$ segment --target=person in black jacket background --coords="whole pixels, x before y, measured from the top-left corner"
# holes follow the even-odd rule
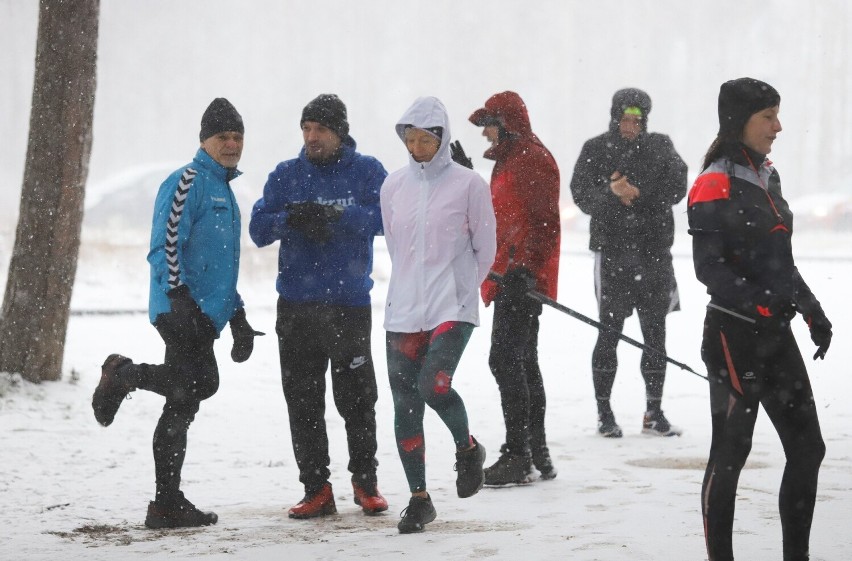
[[[664,354],[659,355],[645,351],[642,355],[640,369],[646,385],[646,411],[643,421],[643,433],[665,436],[680,435],[680,430],[670,425],[661,408],[666,363],[664,358],[667,314],[679,309],[679,300],[670,251],[675,236],[672,209],[686,194],[687,168],[667,135],[647,132],[647,119],[652,107],[650,96],[642,90],[629,88],[617,91],[613,97],[609,130],[585,143],[575,166],[570,188],[575,202],[582,211],[591,216],[589,248],[595,253],[595,288],[601,321],[616,332],[600,330],[592,357],[593,380],[598,412],[598,432],[605,437],[621,437],[622,433],[610,405],[610,397],[618,364],[616,349],[625,320],[636,308],[645,344]]]
[[[712,442],[701,495],[709,561],[733,561],[732,532],[738,478],[749,454],[759,405],[763,406],[780,437],[787,460],[781,484],[779,502],[785,561],[807,561],[819,469],[825,450],[807,370],[789,324],[798,312],[804,316],[817,349],[814,359],[824,358],[832,337],[832,325],[796,267],[792,252],[793,215],[782,195],[779,174],[766,158],[781,127],[778,117],[780,94],[770,85],[751,78],[740,78],[721,85],[718,103],[720,130],[705,157],[703,169],[689,193],[688,214],[696,275],[710,294],[701,350],[710,380]]]

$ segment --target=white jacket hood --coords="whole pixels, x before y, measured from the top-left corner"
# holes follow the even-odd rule
[[[418,163],[409,153],[409,165],[423,170],[428,178],[434,177],[452,163],[449,146],[451,137],[448,113],[442,102],[436,97],[429,96],[417,98],[405,112],[396,125],[396,132],[405,145],[405,129],[409,126],[422,129],[441,127],[443,131],[440,145],[437,153],[430,162]]]
[[[384,326],[389,332],[412,333],[430,330],[445,322],[458,321],[479,325],[479,288],[493,263],[496,250],[496,222],[488,183],[477,173],[452,161],[449,148],[450,136],[447,112],[442,103],[434,97],[424,97],[416,100],[395,126],[397,133],[403,142],[406,126],[421,128],[443,127],[442,140],[437,153],[430,162],[418,163],[409,155],[409,164],[389,175],[380,190],[383,230],[392,266],[386,302]]]

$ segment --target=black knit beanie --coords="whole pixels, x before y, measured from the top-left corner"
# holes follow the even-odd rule
[[[244,133],[244,127],[242,119],[240,115],[232,104],[226,98],[217,98],[212,101],[203,114],[201,121],[201,127],[199,137],[202,142],[211,137],[221,132],[233,132]]]
[[[300,122],[301,127],[305,121],[316,122],[334,131],[341,140],[345,139],[349,132],[349,124],[347,120],[347,110],[345,105],[336,94],[321,94],[306,105],[303,110]]]
[[[745,77],[728,81],[721,85],[718,100],[719,136],[739,136],[751,116],[755,113],[780,104],[780,95],[771,85],[753,78]]]

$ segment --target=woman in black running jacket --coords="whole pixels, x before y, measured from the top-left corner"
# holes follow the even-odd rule
[[[811,337],[818,349],[813,359],[823,358],[832,338],[831,323],[795,266],[791,248],[794,217],[782,195],[778,173],[766,158],[781,127],[778,117],[780,96],[772,86],[748,77],[722,83],[719,95],[719,133],[706,154],[702,171],[689,193],[688,216],[696,275],[711,295],[704,324],[702,354],[710,381],[712,443],[702,489],[702,508],[709,561],[733,561],[732,536],[735,497],[739,475],[750,451],[758,405],[762,405],[778,433],[787,459],[780,490],[779,504],[783,538],[783,561],[806,561],[820,465],[825,452],[811,386],[803,359],[789,324],[800,313],[809,326]]]

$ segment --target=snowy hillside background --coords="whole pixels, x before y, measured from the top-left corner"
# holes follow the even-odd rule
[[[353,133],[362,151],[378,156],[391,171],[406,161],[392,124],[416,95],[438,94],[448,105],[455,131],[486,178],[491,166],[479,156],[486,144],[465,117],[492,93],[513,88],[527,100],[534,129],[555,153],[563,175],[563,255],[560,270],[560,302],[595,317],[586,221],[571,204],[567,185],[581,143],[605,129],[612,91],[627,85],[645,88],[655,101],[649,128],[670,134],[694,175],[715,129],[715,98],[720,81],[745,74],[765,79],[781,90],[783,131],[772,154],[797,217],[794,244],[800,269],[835,324],[835,341],[824,362],[809,364],[827,445],[812,539],[813,561],[844,561],[852,544],[852,430],[849,286],[852,279],[852,217],[847,169],[852,168],[850,34],[852,5],[840,0],[803,4],[797,1],[544,1],[529,5],[505,0],[433,3],[419,6],[389,1],[296,3],[255,0],[238,4],[217,0],[123,2],[103,0],[94,140],[81,254],[61,381],[34,386],[0,373],[0,559],[48,560],[189,559],[268,561],[282,559],[569,559],[583,561],[676,561],[705,559],[698,497],[710,432],[705,381],[671,366],[663,408],[686,431],[680,439],[654,439],[638,435],[644,403],[638,351],[622,343],[613,401],[626,438],[614,442],[597,437],[589,362],[596,331],[549,308],[543,315],[540,354],[549,397],[548,435],[559,474],[556,480],[508,489],[487,489],[469,500],[455,498],[451,439],[434,414],[427,413],[428,479],[439,517],[423,535],[399,536],[395,525],[409,495],[393,442],[391,398],[386,376],[381,315],[390,270],[382,240],[376,242],[373,348],[379,386],[379,481],[392,507],[385,516],[365,518],[351,501],[342,422],[328,403],[332,468],[339,515],[318,521],[289,521],[285,510],[303,496],[291,448],[274,336],[276,246],[261,250],[245,244],[240,288],[253,326],[270,334],[258,340],[254,357],[242,366],[230,362],[228,330],[217,345],[222,381],[219,393],[204,403],[193,425],[184,477],[188,498],[221,516],[216,527],[169,532],[147,532],[141,525],[153,488],[152,433],[163,399],[136,391],[108,430],[95,424],[89,404],[104,356],[115,351],[149,363],[162,360],[162,342],[147,321],[147,240],[153,194],[167,172],[192,157],[201,112],[213,96],[229,96],[246,118],[245,175],[232,184],[246,219],[270,169],[299,149],[298,120],[302,106],[319,92],[336,91],[348,103]],[[0,68],[7,78],[0,92],[0,122],[10,141],[0,156],[0,290],[5,282],[24,162],[38,5],[34,0],[0,0]],[[760,415],[750,462],[741,479],[734,540],[737,557],[757,560],[781,558],[776,496],[785,459],[766,415]],[[455,383],[468,405],[472,429],[495,460],[503,433],[497,388],[487,366],[491,310],[484,308]],[[699,350],[705,294],[693,275],[683,205],[676,209],[675,264],[684,310],[669,317],[669,354],[702,372]],[[795,329],[807,359],[813,348],[802,324]],[[638,321],[630,318],[627,334],[639,338]]]

